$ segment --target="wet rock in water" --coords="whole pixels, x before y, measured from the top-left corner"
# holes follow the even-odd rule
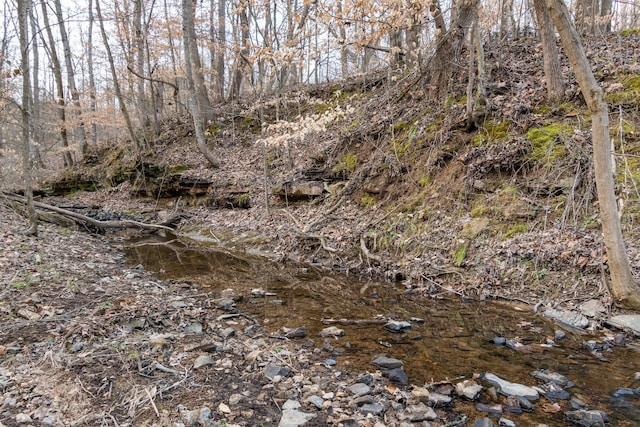
[[[387,369],[391,369],[400,368],[403,366],[403,362],[397,359],[381,355],[377,357],[370,363],[381,368]]]
[[[433,408],[424,404],[421,402],[416,405],[407,406],[406,410],[409,420],[413,422],[430,421],[434,420],[438,417]]]
[[[506,338],[502,337],[496,337],[491,341],[496,345],[501,345],[499,346],[506,345]]]
[[[325,328],[320,331],[319,334],[321,337],[342,336],[346,333],[345,332],[344,330],[334,326],[330,326],[330,327]]]
[[[502,405],[500,404],[490,404],[478,403],[476,406],[476,410],[487,413],[493,416],[499,416],[499,415],[503,414],[504,410]]]
[[[356,383],[348,387],[348,390],[352,393],[357,396],[360,396],[368,394],[371,390],[371,388],[367,385],[363,383]]]
[[[490,418],[484,417],[485,418],[480,418],[475,420],[473,426],[474,427],[495,427],[494,423],[493,422]]]
[[[416,317],[411,317],[410,320],[411,322],[418,323],[425,323],[425,319]]]
[[[539,399],[539,392],[532,388],[521,384],[508,382],[491,373],[487,373],[483,376],[485,380],[496,386],[501,393],[508,396],[520,396],[530,400],[534,401]]]
[[[575,411],[569,411],[565,412],[565,416],[567,420],[577,425],[584,427],[605,427],[605,424],[608,423],[608,418],[607,414],[601,411],[595,410],[579,410]]]
[[[395,368],[384,372],[383,375],[389,379],[393,383],[399,385],[404,386],[408,385],[408,378],[406,374],[402,368]]]
[[[194,362],[193,367],[194,369],[198,369],[203,367],[206,366],[215,364],[215,360],[209,356],[207,355],[199,355]]]
[[[283,409],[281,418],[279,422],[278,427],[296,427],[300,426],[304,424],[315,417],[317,415],[298,411],[300,404],[299,402],[291,400],[287,400],[282,407]]]
[[[519,401],[518,396],[508,396],[505,403],[504,408],[504,412],[514,414],[520,414],[523,412],[520,403],[520,399]]]
[[[582,303],[579,307],[580,312],[584,315],[591,318],[601,316],[606,314],[607,310],[600,300],[593,299]]]
[[[539,388],[546,398],[551,399],[569,400],[571,396],[570,393],[563,389],[562,387],[555,383],[547,383],[539,387]]]
[[[272,380],[277,377],[287,377],[291,372],[289,367],[272,364],[271,363],[266,365],[264,370],[264,374],[268,379]]]
[[[384,328],[388,331],[394,333],[402,333],[408,331],[411,327],[411,323],[404,321],[396,321],[392,320],[384,324]]]
[[[463,396],[470,400],[476,400],[483,388],[473,380],[465,380],[456,384],[456,392],[459,396]]]
[[[381,414],[384,410],[384,406],[378,403],[368,403],[360,407],[360,412],[366,415],[368,414],[377,415]]]
[[[305,325],[301,327],[295,328],[290,328],[284,327],[281,329],[283,336],[289,339],[302,338],[306,337],[307,333]]]
[[[552,308],[548,308],[543,314],[544,316],[571,327],[582,329],[586,328],[589,324],[589,320],[584,316],[580,313],[575,311],[561,310],[557,310]]]
[[[564,339],[566,337],[566,333],[564,331],[560,330],[555,330],[554,333],[554,339],[557,341]]]
[[[571,387],[574,385],[567,377],[555,372],[549,370],[541,369],[539,370],[531,371],[530,375],[539,380],[548,383],[554,383],[562,387]]]
[[[512,427],[516,427],[516,423],[514,421],[501,417],[498,422],[498,426]]]
[[[534,405],[527,399],[520,396],[516,396],[519,402],[521,409],[526,412],[532,412],[534,409]]]
[[[630,330],[635,336],[640,336],[640,315],[619,315],[611,318],[606,322],[610,325],[614,327],[626,330]]]

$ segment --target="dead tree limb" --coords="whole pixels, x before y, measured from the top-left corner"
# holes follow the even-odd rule
[[[148,224],[132,220],[117,220],[103,221],[92,218],[85,215],[51,205],[40,202],[34,202],[34,207],[55,212],[68,218],[79,224],[87,225],[88,224],[100,229],[112,229],[135,228],[151,230],[159,230],[174,231],[174,228],[159,224]],[[1,197],[24,204],[26,201],[25,197],[4,193],[3,192]]]

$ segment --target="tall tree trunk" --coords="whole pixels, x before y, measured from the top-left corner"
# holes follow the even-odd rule
[[[93,26],[94,22],[93,5],[93,0],[88,0],[89,25],[88,28],[88,42],[86,47],[87,51],[87,63],[89,79],[89,86],[90,108],[91,113],[95,115],[97,105],[95,76],[94,71],[93,48]],[[90,126],[90,135],[91,141],[95,144],[97,141],[97,126],[94,119],[92,118]]]
[[[592,135],[594,170],[600,211],[602,218],[602,229],[610,274],[610,286],[614,299],[624,307],[640,309],[640,287],[634,282],[622,234],[615,193],[611,159],[611,145],[610,141],[608,107],[603,98],[603,91],[595,79],[578,34],[572,23],[568,10],[562,0],[546,0],[546,4],[562,42],[570,63],[592,116]]]
[[[176,54],[173,35],[171,30],[171,26],[168,26],[167,31],[171,62],[172,70],[174,78],[174,82],[173,101],[175,107],[175,111],[178,115],[180,112],[179,85]],[[169,22],[169,11],[167,3],[167,0],[164,0],[164,11],[165,19]]]
[[[226,18],[225,14],[226,10],[226,0],[218,0],[218,30],[217,47],[218,49],[217,62],[218,94],[219,99],[223,100],[225,97],[225,65],[226,43]],[[269,9],[269,5],[267,5],[267,9]]]
[[[501,5],[500,16],[500,20],[499,35],[501,40],[509,39],[510,36],[515,36],[514,32],[515,28],[513,13],[513,0],[502,0]]]
[[[548,101],[552,104],[558,103],[564,97],[564,85],[559,58],[559,53],[556,44],[555,32],[551,18],[545,4],[545,0],[533,0],[537,20],[539,29],[543,55],[545,81],[547,88]]]
[[[248,16],[250,4],[246,1],[243,1],[241,6],[237,10],[239,22],[240,38],[240,45],[234,67],[234,71],[233,78],[231,82],[230,95],[230,99],[237,99],[242,93],[243,82],[245,81],[245,76],[248,72],[250,49],[250,29]],[[286,67],[283,67],[283,74],[287,74]]]
[[[25,195],[27,199],[27,209],[29,221],[29,226],[24,232],[24,234],[31,235],[37,235],[38,229],[37,214],[35,208],[33,199],[32,176],[30,156],[30,102],[31,94],[30,81],[29,58],[28,18],[31,5],[31,0],[22,0],[17,2],[19,26],[19,37],[21,56],[22,93],[21,108],[22,144],[23,170],[25,185]]]
[[[86,134],[82,117],[82,108],[80,102],[79,93],[75,82],[74,69],[72,62],[72,55],[65,25],[65,20],[62,13],[61,3],[60,0],[54,0],[55,9],[62,43],[64,55],[68,86],[78,122],[76,129],[77,135],[80,142],[82,154],[86,153],[87,145]]]
[[[604,34],[611,32],[612,12],[613,0],[601,0],[600,6],[599,17],[599,28],[600,32]]]
[[[186,77],[191,101],[191,110],[198,147],[207,160],[214,168],[218,168],[220,164],[219,160],[213,156],[206,144],[203,129],[203,120],[193,75],[198,73],[193,69],[193,65],[190,60],[190,56],[194,48],[195,41],[192,37],[193,33],[186,28],[193,23],[193,13],[189,10],[188,5],[191,5],[191,0],[183,0],[183,45],[185,60]]]
[[[195,30],[195,15],[194,0],[182,0],[183,24],[183,31],[185,40],[189,40],[188,50],[185,50],[185,63],[189,63],[191,70],[191,75],[187,76],[193,83],[202,122],[201,126],[209,120],[213,118],[211,105],[205,84],[203,69],[197,45],[197,36]]]
[[[65,167],[71,167],[74,163],[69,147],[66,114],[66,106],[62,76],[61,64],[59,59],[51,25],[49,23],[47,7],[44,0],[41,1],[43,20],[49,41],[49,47],[56,89],[56,94],[58,107],[57,110],[60,123],[60,136],[63,149],[63,161]]]
[[[135,0],[134,5],[133,17],[134,31],[134,44],[135,68],[138,76],[146,76],[144,66],[145,62],[144,55],[145,36],[143,30],[143,0]],[[145,80],[141,77],[137,77],[136,94],[138,109],[138,115],[141,127],[146,127],[150,125],[150,118],[148,106],[149,102],[145,92]]]
[[[100,6],[100,1],[96,0],[96,12],[104,45],[106,51],[112,77],[114,86],[114,91],[116,95],[121,113],[124,119],[129,136],[138,149],[145,149],[147,145],[144,139],[139,140],[136,136],[132,124],[120,86],[111,49],[108,41]]]
[[[40,141],[43,139],[41,118],[40,91],[40,54],[39,50],[38,39],[34,37],[32,43],[32,87],[32,101],[30,122],[32,130],[32,135],[35,140]],[[29,18],[32,34],[38,34],[37,21],[32,7],[29,11]]]

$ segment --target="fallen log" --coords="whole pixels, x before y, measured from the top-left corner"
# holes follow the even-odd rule
[[[34,202],[35,208],[43,209],[54,212],[72,220],[76,223],[83,225],[90,225],[100,229],[115,229],[134,228],[150,230],[159,230],[174,231],[174,228],[160,224],[149,224],[133,220],[113,220],[105,221],[97,220],[88,216],[52,205],[47,204],[40,202]],[[25,204],[27,199],[21,196],[2,192],[2,196],[6,199]]]

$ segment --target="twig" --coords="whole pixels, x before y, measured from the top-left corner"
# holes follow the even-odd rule
[[[388,319],[384,318],[378,319],[344,319],[346,318],[338,319],[324,318],[320,320],[323,324],[332,324],[351,325],[355,325],[378,324],[383,324],[388,322]]]
[[[150,392],[147,388],[144,388],[145,391],[149,399],[149,401],[155,412],[157,417],[160,418],[159,412],[157,408],[153,399],[153,397]]]
[[[371,253],[367,247],[365,242],[364,239],[364,234],[361,234],[360,239],[360,247],[361,251],[366,258],[377,262],[380,263],[382,262],[382,258],[378,256]]]

